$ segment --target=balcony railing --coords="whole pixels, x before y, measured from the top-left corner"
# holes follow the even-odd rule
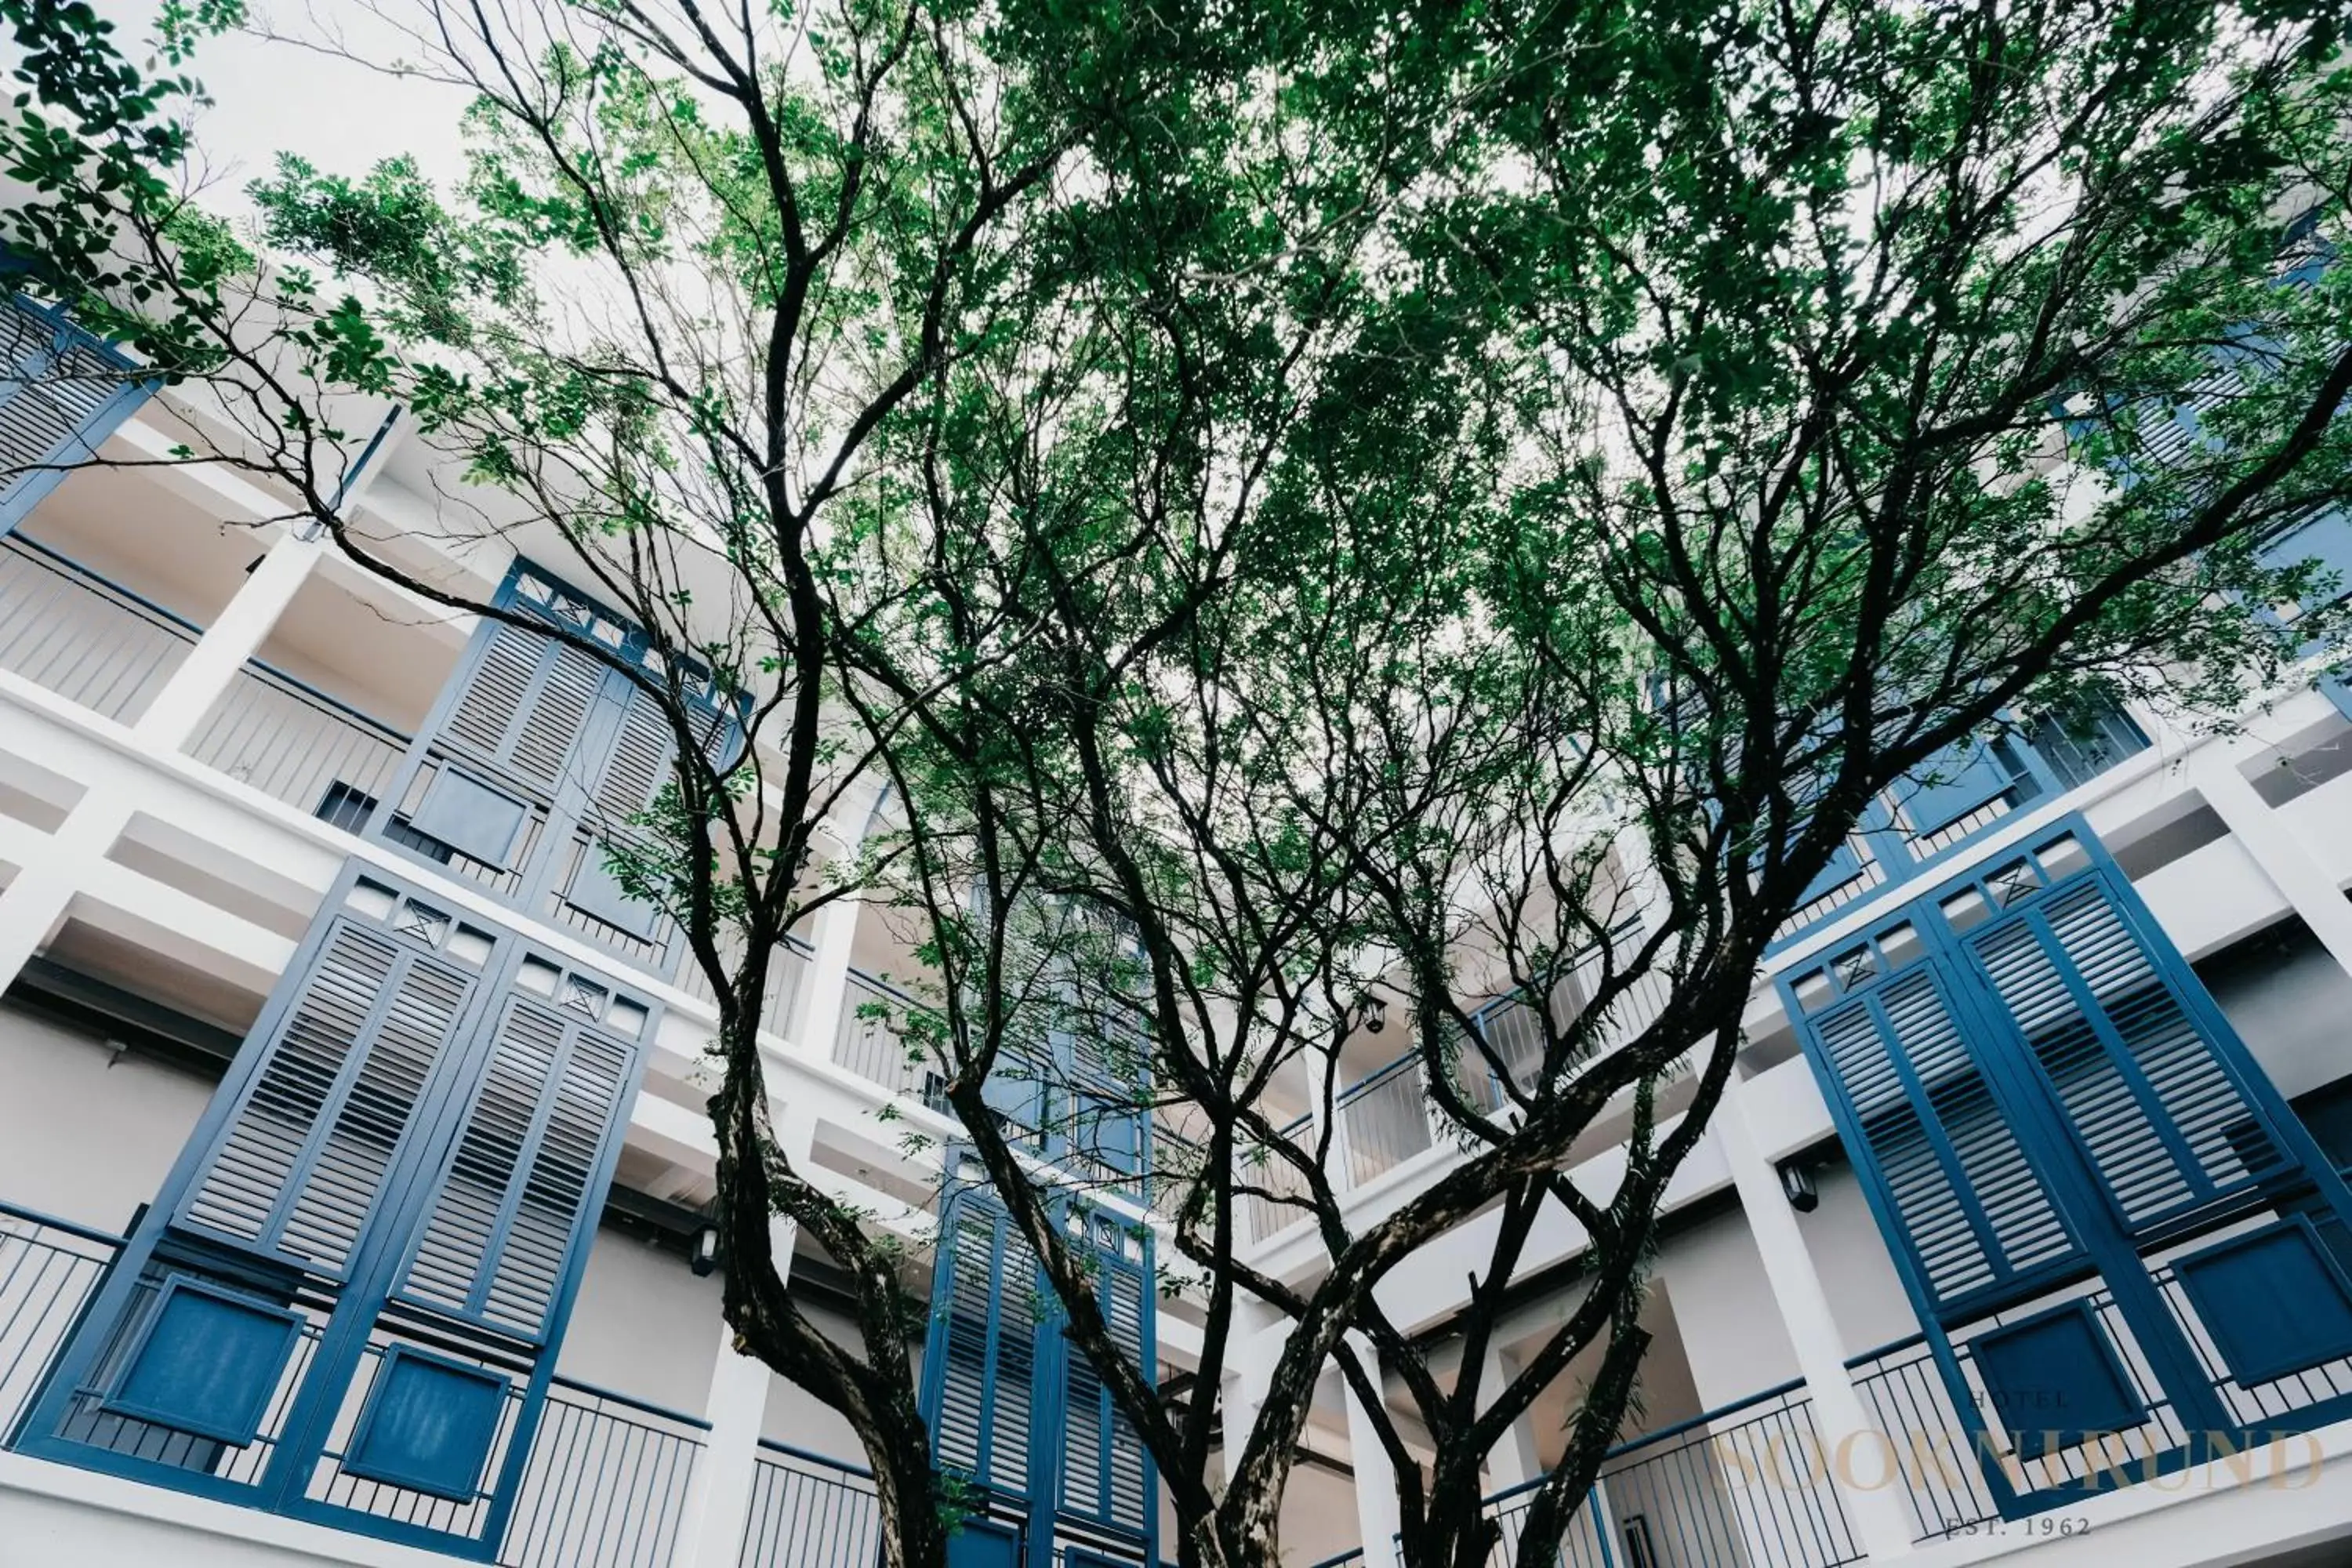
[[[740,1568],[869,1568],[881,1560],[881,1518],[874,1482],[868,1471],[763,1439],[755,1461],[753,1487],[738,1561]]]
[[[1382,1067],[1339,1095],[1335,1102],[1338,1139],[1344,1156],[1344,1173],[1349,1185],[1361,1185],[1435,1145],[1428,1101],[1416,1054],[1409,1053]]]
[[[130,723],[137,719],[181,664],[203,628],[35,542],[18,535],[0,538],[0,667],[111,720]]]
[[[1308,1217],[1309,1209],[1302,1205],[1280,1201],[1286,1198],[1305,1198],[1309,1188],[1306,1178],[1291,1163],[1268,1150],[1260,1159],[1244,1163],[1236,1183],[1257,1190],[1249,1193],[1244,1203],[1251,1236],[1261,1243]],[[1311,1117],[1302,1116],[1279,1130],[1279,1136],[1294,1147],[1306,1148],[1313,1142]]]
[[[1916,1541],[1936,1538],[1997,1519],[2000,1514],[1939,1369],[1923,1335],[1914,1335],[1847,1362],[1854,1386],[1876,1430],[1887,1437],[1901,1466],[1902,1487]]]
[[[506,1568],[667,1568],[709,1427],[702,1420],[559,1376],[553,1379],[497,1562]],[[0,1202],[0,1443],[15,1444],[22,1419],[88,1303],[124,1244],[123,1237]],[[383,1492],[389,1509],[410,1507],[394,1489],[362,1487],[338,1502],[370,1511],[369,1493]]]
[[[796,1020],[796,1010],[814,950],[797,937],[790,937],[771,954],[761,1014],[761,1030],[780,1038],[789,1037]],[[715,1000],[714,991],[699,963],[688,952],[680,960],[676,984],[685,994],[709,1003]]]
[[[1828,1458],[1800,1383],[1775,1388],[1620,1446],[1605,1458],[1592,1495],[1570,1526],[1559,1556],[1566,1568],[1611,1568],[1611,1564],[1640,1564],[1646,1568],[1836,1568],[1864,1557],[1828,1472]],[[1491,1568],[1507,1568],[1516,1557],[1521,1526],[1537,1482],[1495,1495],[1486,1504],[1503,1531]]]
[[[849,970],[836,1034],[834,1059],[839,1065],[894,1092],[929,1101],[937,1074],[924,1062],[911,1058],[904,1038],[891,1028],[893,1016],[916,1005],[913,998],[885,981],[853,968]]]
[[[671,1561],[693,1477],[709,1433],[709,1423],[623,1395],[558,1377],[553,1380],[498,1562],[506,1568],[662,1568]]]
[[[340,826],[355,826],[337,806],[363,800],[371,807],[390,785],[412,737],[258,660],[248,661],[185,749],[193,759],[304,812],[327,816]]]

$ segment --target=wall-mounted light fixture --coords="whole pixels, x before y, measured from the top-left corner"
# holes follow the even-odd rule
[[[698,1277],[708,1277],[715,1271],[718,1262],[719,1233],[715,1226],[706,1225],[695,1231],[691,1239],[689,1263],[692,1272]]]
[[[1811,1213],[1819,1206],[1820,1195],[1810,1167],[1800,1161],[1792,1160],[1781,1163],[1778,1168],[1783,1193],[1791,1207],[1799,1213]]]
[[[1359,1022],[1367,1033],[1379,1035],[1385,1027],[1386,1002],[1378,993],[1367,991],[1360,999],[1357,1009]]]

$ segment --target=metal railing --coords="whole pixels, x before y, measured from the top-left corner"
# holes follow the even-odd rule
[[[1348,1185],[1360,1185],[1434,1146],[1435,1141],[1417,1053],[1408,1052],[1344,1090],[1336,1100],[1337,1140],[1343,1152],[1342,1169]]]
[[[130,723],[138,718],[179,666],[203,630],[199,626],[19,534],[0,539],[0,667],[110,719]]]
[[[1307,1218],[1311,1210],[1300,1205],[1280,1201],[1286,1198],[1305,1198],[1309,1189],[1306,1177],[1289,1162],[1267,1150],[1260,1160],[1245,1161],[1236,1175],[1236,1184],[1256,1188],[1246,1195],[1244,1206],[1252,1237],[1261,1242]],[[1303,1115],[1279,1130],[1279,1136],[1295,1147],[1303,1147],[1301,1138],[1311,1138],[1311,1118]]]
[[[1800,1382],[1781,1386],[1622,1445],[1603,1464],[1600,1484],[1610,1521],[1629,1561],[1643,1553],[1654,1568],[1743,1568],[1763,1563],[1780,1568],[1835,1568],[1864,1557],[1830,1474],[1830,1459]]]
[[[1564,1568],[1838,1568],[1864,1557],[1828,1473],[1828,1458],[1800,1383],[1772,1389],[1623,1444],[1606,1456],[1592,1491],[1566,1531],[1559,1556]],[[1538,1480],[1495,1494],[1485,1504],[1502,1531],[1490,1568],[1510,1568]]]
[[[881,1518],[874,1481],[866,1470],[762,1438],[755,1461],[752,1491],[738,1561],[739,1568],[871,1568],[881,1559]]]
[[[1911,1516],[1915,1540],[1927,1540],[1996,1519],[2000,1515],[1926,1337],[1916,1334],[1848,1361],[1845,1365],[1875,1429],[1886,1438],[1900,1467],[1901,1489]]]
[[[123,1243],[121,1237],[0,1201],[0,1444],[13,1440],[15,1429]]]
[[[802,990],[814,952],[810,945],[799,938],[789,938],[771,953],[761,1013],[761,1030],[780,1038],[788,1038],[795,1024]],[[715,1002],[715,994],[709,979],[690,952],[682,947],[676,984],[687,994],[706,1002]]]
[[[185,748],[191,758],[302,811],[317,814],[339,784],[348,795],[380,799],[392,782],[412,738],[258,660],[249,660]]]
[[[853,968],[847,972],[845,992],[837,1026],[834,1055],[835,1063],[896,1093],[929,1100],[936,1074],[927,1064],[911,1055],[903,1037],[890,1027],[895,1016],[916,1005],[914,999],[887,982]]]
[[[709,1426],[707,1422],[624,1395],[560,1377],[553,1378],[499,1558],[504,1568],[661,1568],[669,1563]]]
[[[669,1563],[709,1427],[709,1423],[638,1399],[559,1376],[552,1379],[497,1562],[506,1568],[665,1568]],[[124,1244],[123,1237],[0,1201],[0,1442],[13,1444],[26,1413]],[[380,1512],[356,1496],[349,1505]],[[399,1506],[390,1488],[385,1507]]]

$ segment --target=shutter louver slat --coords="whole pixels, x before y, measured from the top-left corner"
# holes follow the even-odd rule
[[[1957,1300],[2021,1272],[2069,1257],[2075,1247],[2043,1183],[2025,1158],[1933,981],[1924,971],[1900,976],[1876,993],[1885,1023],[1862,1000],[1820,1020],[1817,1038],[1875,1159],[1924,1279],[1940,1300]],[[1925,1093],[1925,1106],[1914,1101],[1899,1073],[1898,1061],[1907,1066]]]
[[[446,965],[409,953],[380,933],[346,922],[337,926],[319,951],[309,981],[291,1006],[260,1068],[184,1211],[192,1222],[331,1271],[341,1268],[378,1194],[392,1154],[413,1117],[426,1078],[446,1047],[471,988],[468,978]],[[282,1213],[283,1237],[271,1235]]]
[[[604,668],[594,658],[572,647],[514,626],[495,625],[441,731],[444,737],[516,781],[547,795],[559,787],[585,730],[604,680]]]
[[[0,501],[49,472],[49,466],[88,457],[89,432],[123,388],[123,372],[84,343],[57,347],[58,327],[11,303],[0,307]]]
[[[632,818],[648,806],[662,785],[670,776],[675,748],[668,722],[654,700],[632,688],[629,703],[614,740],[611,752],[593,795],[594,826],[610,834],[626,827]]]
[[[2048,1077],[2055,1097],[2128,1227],[2140,1230],[2221,1196],[2278,1166],[2283,1153],[2098,881],[2087,879],[2054,891],[2039,908],[2048,933],[2023,919],[1990,929],[1974,942],[1993,984]],[[2100,1016],[2087,1016],[2060,966],[2077,976]],[[2137,1089],[2123,1067],[2128,1060],[2147,1087]]]
[[[532,1337],[543,1334],[577,1236],[590,1220],[587,1200],[601,1152],[630,1080],[631,1051],[618,1042],[526,998],[514,999],[497,1029],[488,1070],[467,1114],[450,1165],[436,1192],[401,1288],[410,1300]]]

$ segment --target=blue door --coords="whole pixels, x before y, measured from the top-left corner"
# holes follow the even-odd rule
[[[2001,1510],[2013,1516],[2337,1417],[2352,1401],[2352,1232],[2344,1186],[2084,823],[2059,824],[1782,979],[1783,994],[1920,1317],[1961,1426]]]

